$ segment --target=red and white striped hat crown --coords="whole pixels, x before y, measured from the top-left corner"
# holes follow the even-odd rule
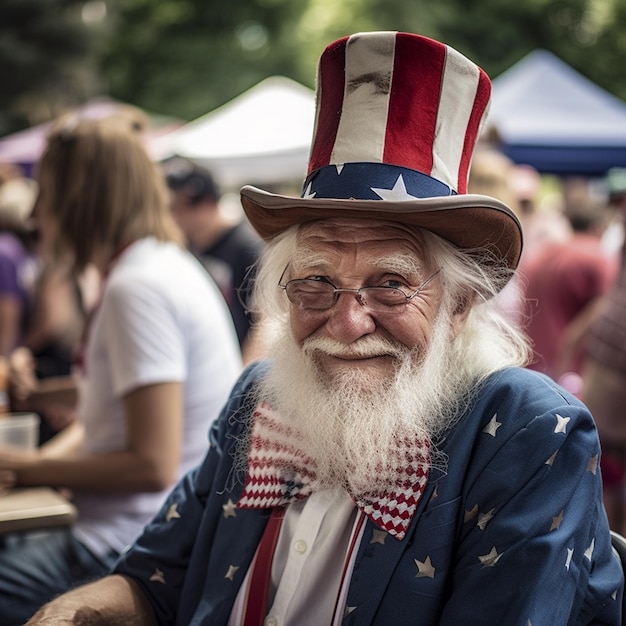
[[[478,134],[488,110],[491,88],[490,80],[483,70],[450,46],[419,35],[394,32],[372,32],[353,35],[330,44],[321,55],[318,70],[316,121],[307,175],[300,198],[272,194],[249,186],[241,189],[242,204],[251,224],[267,240],[294,224],[333,217],[348,217],[391,220],[428,229],[462,248],[487,247],[510,268],[518,264],[522,243],[521,227],[513,212],[497,199],[467,193],[468,172]]]

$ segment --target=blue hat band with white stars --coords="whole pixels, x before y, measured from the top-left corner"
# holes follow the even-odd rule
[[[456,195],[456,192],[444,183],[418,171],[391,164],[364,162],[357,162],[340,165],[328,165],[313,171],[304,182],[301,198],[380,200],[390,200],[399,201]]]

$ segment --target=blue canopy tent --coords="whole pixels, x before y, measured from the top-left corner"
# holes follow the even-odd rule
[[[487,128],[496,130],[501,144],[499,148],[515,162],[531,165],[540,172],[561,175],[603,176],[610,167],[617,166],[626,167],[626,103],[601,88],[577,72],[547,50],[536,50],[525,57],[493,81],[493,98]]]

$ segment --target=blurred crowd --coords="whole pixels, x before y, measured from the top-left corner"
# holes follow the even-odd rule
[[[597,422],[603,448],[602,469],[605,487],[605,503],[612,527],[626,533],[626,414],[626,250],[623,243],[626,212],[626,170],[613,169],[603,181],[565,180],[547,182],[533,167],[515,164],[491,145],[478,149],[470,171],[469,192],[491,196],[503,201],[515,211],[524,231],[524,249],[518,273],[498,297],[503,308],[533,340],[534,356],[528,367],[545,373],[589,405]],[[104,227],[96,214],[90,224],[76,225],[74,235],[58,231],[68,227],[48,204],[62,197],[45,176],[89,176],[77,160],[71,173],[67,163],[50,165],[52,155],[33,181],[12,164],[0,164],[0,366],[6,375],[10,411],[35,411],[41,416],[40,445],[42,449],[75,423],[77,411],[89,411],[80,395],[85,344],[96,312],[101,311],[104,289],[115,255],[127,256],[127,249],[106,248],[106,260],[86,253],[77,233],[91,229]],[[188,304],[204,312],[209,325],[223,336],[216,357],[225,381],[220,391],[224,397],[237,372],[262,353],[262,340],[248,300],[255,262],[264,245],[239,211],[225,211],[218,181],[200,164],[176,156],[158,165],[154,188],[166,190],[172,235],[163,239],[186,242],[186,258],[177,260],[183,273],[193,274],[187,263],[202,269],[204,280],[216,293],[205,298],[198,288]],[[62,151],[65,141],[77,141],[84,121],[65,119],[66,126],[49,139],[48,150],[53,150],[55,137]],[[137,257],[137,264],[154,265],[159,254],[166,254],[157,246]],[[140,123],[131,123],[125,133],[141,133]],[[230,313],[229,320],[214,312],[224,305]],[[173,456],[178,459],[184,444],[178,440]],[[97,198],[84,196],[79,202],[97,202]],[[129,242],[152,236],[149,230]],[[115,324],[125,324],[129,318],[120,317]],[[119,410],[132,412],[134,407],[127,405]],[[114,210],[104,203],[98,210]],[[220,398],[209,418],[215,417]],[[144,517],[157,510],[154,504]],[[142,492],[144,486],[127,488]],[[88,121],[98,127],[104,121]]]
[[[102,575],[159,508],[172,484],[199,462],[205,450],[208,428],[216,418],[243,366],[243,354],[229,305],[237,302],[239,276],[227,282],[211,275],[199,259],[213,252],[193,249],[193,237],[186,246],[185,222],[174,209],[164,170],[148,156],[144,140],[145,118],[141,111],[127,108],[105,117],[64,116],[53,124],[33,182],[11,166],[4,167],[0,187],[0,355],[10,412],[36,412],[41,418],[39,444],[34,451],[0,446],[0,487],[43,485],[64,491],[76,507],[79,516],[73,527],[4,536],[0,549],[0,624],[22,623],[44,602],[87,578]],[[236,223],[218,221],[202,244],[218,243]],[[238,257],[249,241],[233,240],[228,260]],[[250,250],[242,263],[252,265],[254,250]],[[217,213],[218,192],[212,198],[212,213]],[[197,219],[192,233],[200,229],[203,219]]]
[[[6,371],[11,411],[35,411],[41,414],[40,443],[44,443],[75,418],[75,404],[45,391],[59,388],[60,379],[76,374],[75,362],[89,317],[99,300],[102,280],[101,272],[92,263],[76,272],[69,250],[58,250],[58,242],[46,246],[36,214],[37,179],[25,176],[19,166],[11,163],[0,163],[0,370]],[[210,280],[216,284],[230,311],[244,363],[250,362],[261,353],[260,341],[254,339],[253,319],[248,301],[254,276],[254,264],[264,244],[244,218],[242,213],[223,202],[219,183],[208,169],[183,157],[174,157],[160,164],[159,169],[169,190],[171,213],[187,244],[188,249],[205,269]],[[124,106],[124,114],[133,110]]]

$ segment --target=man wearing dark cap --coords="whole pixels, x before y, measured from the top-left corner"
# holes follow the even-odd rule
[[[269,242],[257,274],[256,301],[267,327],[269,361],[251,366],[241,378],[211,435],[206,461],[178,484],[160,513],[121,558],[110,577],[75,591],[44,608],[31,624],[62,617],[66,623],[119,623],[201,625],[445,625],[620,624],[623,573],[613,550],[601,497],[598,438],[587,408],[543,375],[523,369],[530,351],[524,339],[492,302],[518,264],[522,242],[520,225],[510,208],[494,198],[466,194],[467,174],[476,138],[488,108],[491,82],[480,68],[449,46],[411,33],[360,33],[330,44],[320,59],[317,93],[317,115],[308,174],[299,199],[243,187],[242,206],[255,229]]]
[[[220,208],[221,193],[216,180],[206,168],[182,157],[175,157],[163,163],[166,180],[172,193],[171,207],[173,215],[186,238],[189,247],[218,285],[229,307],[233,320],[244,359],[247,363],[257,355],[258,347],[253,338],[253,321],[248,310],[248,301],[253,275],[251,271],[263,247],[263,241],[250,226],[247,220],[239,215],[230,216]]]

